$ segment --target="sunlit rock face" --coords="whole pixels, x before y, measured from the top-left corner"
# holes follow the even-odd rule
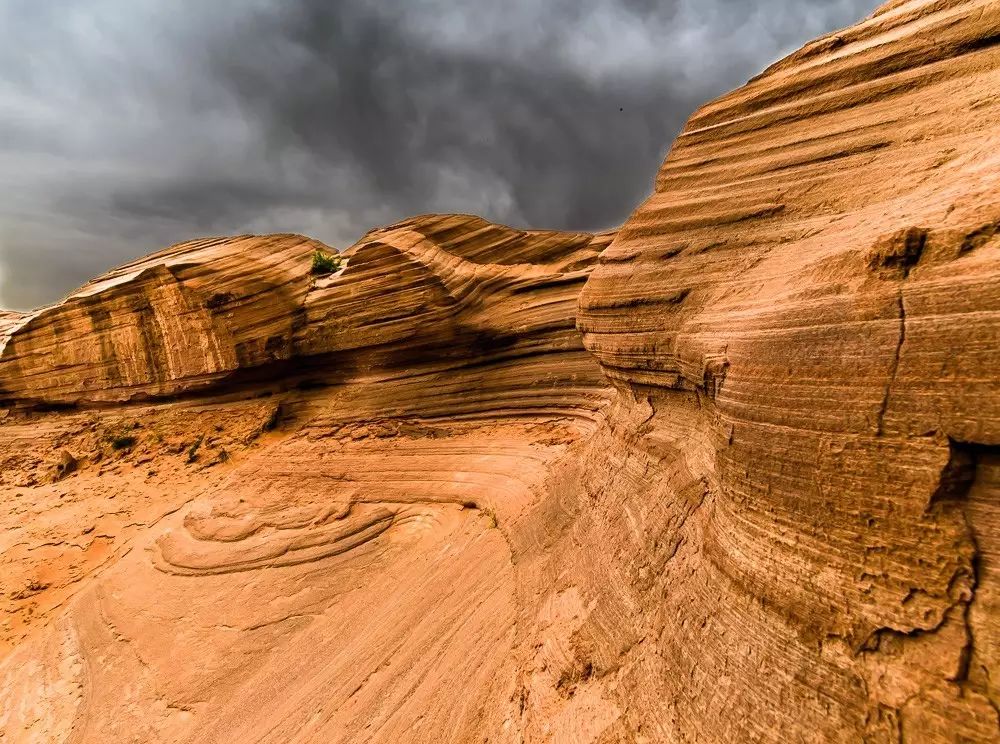
[[[26,349],[53,335],[62,318],[81,317],[76,297],[85,296],[114,319],[128,303],[142,304],[151,324],[168,317],[176,326],[174,349],[191,362],[137,394],[118,377],[66,368],[54,355],[37,354],[38,371],[30,383],[15,370],[25,352],[0,363],[13,404],[0,428],[2,445],[4,622],[0,627],[0,730],[13,741],[467,741],[516,736],[521,728],[518,579],[508,531],[543,502],[550,473],[600,421],[613,392],[574,326],[579,292],[612,236],[512,230],[471,216],[425,216],[374,231],[344,253],[340,269],[323,277],[311,275],[312,241],[290,237],[247,237],[213,243],[211,256],[197,264],[182,245],[142,261],[143,270],[119,269],[55,307],[33,314],[33,326],[12,315],[7,349]],[[240,319],[244,339],[284,338],[277,357],[217,353],[238,348],[218,341]],[[177,313],[176,255],[203,283],[184,286],[198,312]],[[104,351],[122,338],[80,332],[106,365],[122,358]],[[228,310],[213,322],[202,298],[225,292]],[[135,358],[149,361],[148,334],[134,333]],[[258,293],[274,303],[275,318],[253,310]],[[43,413],[52,403],[85,401],[96,404]]]
[[[998,561],[1000,430],[1000,5],[993,2],[894,2],[854,28],[811,43],[752,82],[697,112],[659,172],[654,193],[624,225],[583,291],[579,323],[586,345],[631,404],[649,410],[632,446],[663,460],[653,481],[663,483],[680,461],[690,469],[660,504],[667,513],[646,522],[633,550],[651,550],[682,523],[682,547],[645,590],[624,592],[658,658],[656,675],[637,664],[625,675],[634,696],[644,696],[634,726],[656,709],[665,740],[861,740],[993,740],[997,734],[999,568]],[[635,494],[634,475],[607,468],[607,490]],[[673,504],[686,489],[703,490],[695,519]]]
[[[0,739],[5,741],[322,742],[986,742],[1000,739],[1000,171],[1000,9],[995,2],[893,2],[859,25],[811,44],[694,116],[660,171],[654,193],[617,232],[600,235],[516,230],[465,215],[427,215],[371,231],[325,276],[311,273],[312,255],[326,246],[299,236],[248,236],[185,243],[109,273],[53,307],[26,314],[0,313],[0,494]]]
[[[313,254],[334,252],[319,242],[296,235],[245,236],[201,240],[178,245],[112,271],[87,284],[56,305],[30,313],[0,314],[0,392],[9,403],[76,404],[137,401],[224,389],[248,377],[274,377],[281,363],[336,353],[338,365],[403,366],[448,356],[470,363],[480,351],[489,356],[553,344],[580,348],[573,321],[579,290],[611,235],[514,230],[465,215],[430,215],[376,230],[343,254],[339,270],[320,276],[311,270]]]
[[[0,319],[0,334],[7,336],[0,355],[0,395],[9,400],[64,404],[130,401],[199,390],[238,370],[290,357],[291,337],[310,283],[310,256],[323,245],[299,236],[277,235],[207,239],[180,244],[112,271],[87,284],[56,305],[28,314],[8,326]]]

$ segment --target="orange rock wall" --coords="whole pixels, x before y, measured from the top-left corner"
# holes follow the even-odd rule
[[[32,313],[5,332],[10,335],[0,352],[0,394],[9,401],[60,404],[123,401],[178,394],[200,389],[236,370],[288,358],[296,316],[310,283],[310,255],[323,244],[299,236],[241,237],[186,242],[117,269],[89,283],[58,304]]]
[[[688,520],[685,502],[671,508],[669,525],[684,521],[684,548],[657,575],[658,604],[649,594],[629,598],[663,613],[654,641],[664,661],[663,678],[635,677],[635,690],[658,690],[658,706],[675,731],[664,740],[776,737],[781,740],[858,740],[861,735],[983,741],[996,737],[998,663],[996,627],[1000,572],[995,546],[1000,499],[995,476],[1000,447],[1000,7],[995,2],[897,2],[854,28],[816,41],[740,89],[696,112],[659,173],[655,192],[624,225],[583,291],[579,324],[587,345],[628,400],[650,412],[635,444],[645,455],[670,441],[669,474],[677,460],[692,462],[690,473],[668,490],[668,502],[703,484],[700,520]],[[633,552],[651,549],[662,537],[654,521]],[[603,488],[631,493],[635,482],[611,474]],[[602,467],[614,474],[617,453]]]

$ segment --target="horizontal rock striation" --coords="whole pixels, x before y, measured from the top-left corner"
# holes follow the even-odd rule
[[[237,370],[288,358],[291,352],[291,336],[311,281],[309,274],[310,255],[323,244],[295,235],[205,239],[183,243],[111,271],[87,284],[56,305],[28,314],[5,332],[8,336],[0,354],[0,397],[16,403],[74,404],[84,402],[119,402],[200,390]]]
[[[169,401],[42,414],[18,409],[0,427],[4,482],[10,505],[0,524],[21,531],[0,564],[14,590],[2,605],[10,621],[0,629],[0,729],[14,741],[59,739],[179,741],[404,740],[465,742],[517,730],[519,674],[514,651],[518,588],[507,528],[539,504],[551,469],[596,425],[612,391],[574,328],[579,291],[611,236],[516,231],[467,216],[428,216],[374,231],[345,253],[343,270],[307,281],[285,363],[263,364],[252,384],[218,376],[194,395]],[[58,469],[64,451],[77,463],[71,474]],[[308,275],[308,246],[294,270]]]
[[[526,356],[549,349],[582,350],[574,325],[577,296],[598,256],[613,236],[514,230],[473,217],[433,215],[374,231],[344,253],[344,268],[324,278],[311,274],[312,253],[331,249],[301,236],[244,236],[183,243],[95,279],[57,305],[28,314],[6,314],[0,318],[0,393],[11,404],[70,404],[120,402],[201,392],[234,379],[234,374],[305,358],[338,356],[305,365],[334,367],[342,377],[364,370],[399,368],[434,361],[463,364],[498,355]]]
[[[446,215],[422,217],[373,231],[345,252],[346,268],[338,275],[317,281],[304,302],[304,321],[295,336],[295,351],[300,357],[336,353],[345,358],[350,352],[368,350],[369,365],[410,365],[425,358],[439,359],[449,345],[454,357],[461,360],[555,343],[580,347],[574,323],[578,295],[600,253],[611,241],[611,235],[516,231],[475,217]]]
[[[637,659],[627,688],[644,699],[633,725],[651,715],[666,725],[662,740],[995,740],[997,732],[996,555],[992,547],[999,493],[992,474],[1000,438],[1000,8],[996,2],[895,2],[851,29],[820,39],[694,115],[657,176],[655,192],[624,225],[583,291],[579,324],[587,344],[611,379],[651,417],[631,446],[647,458],[669,446],[665,474],[683,460],[691,470],[668,490],[668,522],[652,516],[632,552],[651,549],[683,521],[685,546],[657,574],[648,592],[623,591],[626,607],[659,608],[652,643],[664,665],[664,677],[646,675]],[[610,461],[596,461],[586,476],[626,495],[635,489],[630,474],[603,476],[622,455],[610,446]],[[704,490],[701,520],[687,520],[689,489]]]

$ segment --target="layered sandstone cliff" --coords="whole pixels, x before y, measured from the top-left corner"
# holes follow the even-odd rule
[[[12,402],[74,403],[124,401],[161,395],[176,395],[203,387],[239,369],[289,357],[292,329],[310,282],[308,267],[312,252],[324,246],[299,236],[241,237],[198,240],[180,244],[112,271],[86,284],[59,304],[28,314],[7,328],[0,358],[0,395]]]
[[[658,175],[655,192],[624,226],[583,292],[580,323],[587,345],[619,388],[650,414],[633,447],[644,454],[669,446],[668,467],[685,460],[691,471],[672,491],[703,486],[698,519],[685,522],[685,548],[655,573],[661,619],[650,627],[669,673],[658,679],[632,673],[631,685],[678,728],[692,738],[777,736],[785,740],[852,738],[847,731],[930,740],[987,740],[997,736],[1000,586],[996,531],[1000,523],[1000,139],[1000,5],[994,2],[895,3],[852,29],[813,43],[694,116]],[[655,544],[662,526],[653,520],[644,539]],[[626,592],[630,603],[643,604],[642,593]]]
[[[0,424],[0,739],[14,741],[975,742],[1000,740],[1000,8],[984,0],[895,1],[852,29],[818,40],[695,115],[660,171],[653,194],[615,235],[523,232],[465,216],[425,216],[373,231],[344,253],[344,268],[324,278],[309,274],[315,242],[296,236],[248,237],[182,244],[98,278],[53,308],[0,316],[0,388],[9,407]]]
[[[469,349],[512,354],[552,343],[579,347],[573,319],[578,293],[600,251],[610,242],[611,235],[518,231],[468,216],[424,216],[373,232],[344,253],[342,269],[319,278],[310,272],[313,253],[333,251],[319,242],[296,235],[246,236],[201,240],[180,244],[109,272],[84,286],[56,305],[27,314],[5,313],[0,319],[0,393],[10,405],[40,404],[61,405],[134,401],[202,392],[249,377],[276,377],[279,363],[336,354],[334,366],[383,365],[407,365],[448,356],[465,363],[475,356]]]
[[[262,286],[292,285],[297,302],[281,306],[290,359],[249,359],[237,374],[158,376],[170,385],[142,391],[148,402],[108,407],[107,402],[136,396],[120,379],[99,373],[122,356],[108,353],[119,337],[86,330],[75,308],[79,294],[35,315],[37,327],[13,326],[7,348],[32,350],[61,317],[78,318],[82,362],[93,365],[74,389],[60,365],[43,366],[29,381],[18,375],[25,351],[0,360],[7,391],[30,384],[0,428],[5,494],[0,729],[13,740],[273,741],[398,739],[467,741],[489,731],[514,731],[516,581],[510,548],[501,527],[538,505],[550,467],[597,421],[612,392],[574,327],[578,295],[598,256],[614,236],[514,230],[466,216],[427,216],[375,231],[344,253],[343,270],[319,279],[309,275],[312,244],[298,238],[249,238],[216,243],[209,261],[234,261],[240,251],[291,251],[286,275],[257,268]],[[95,286],[126,276],[128,302],[142,304],[153,323],[177,307],[128,270],[117,270]],[[238,284],[227,284],[233,314],[197,330],[223,337],[229,317],[255,317]],[[99,404],[47,415],[30,410],[66,401],[67,389]],[[196,357],[203,336],[175,335],[175,348]],[[163,258],[189,251],[181,246],[145,260],[149,272],[161,275]],[[156,379],[155,358],[139,349],[143,375]],[[122,293],[96,294],[113,317]],[[260,314],[247,328],[275,329]],[[193,307],[216,289],[206,283]]]

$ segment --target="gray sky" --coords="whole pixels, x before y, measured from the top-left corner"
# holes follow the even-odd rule
[[[295,231],[344,248],[369,228],[425,211],[471,212],[515,226],[601,230],[621,223],[652,186],[652,180],[670,141],[696,106],[739,84],[813,37],[852,23],[875,9],[875,0],[235,0],[0,0],[0,306],[24,309],[51,301],[117,263],[181,240],[216,233]]]

